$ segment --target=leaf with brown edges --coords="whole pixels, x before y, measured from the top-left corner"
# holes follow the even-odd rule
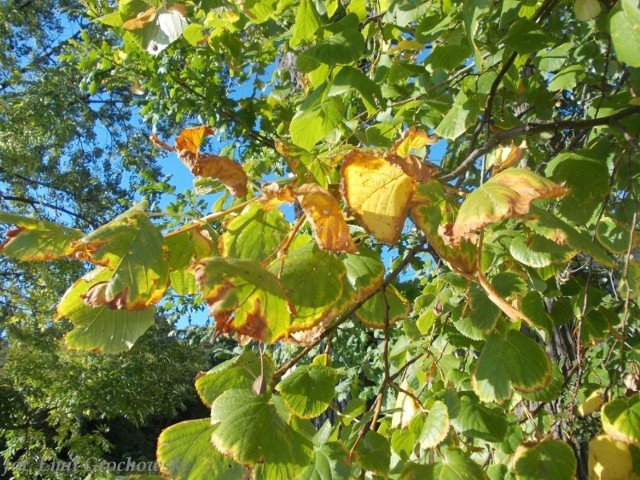
[[[416,185],[416,180],[411,174],[417,175],[409,166],[416,167],[412,162],[406,162],[403,158],[393,155],[390,162],[382,152],[371,150],[367,151],[353,150],[345,155],[342,170],[341,190],[349,208],[358,221],[378,240],[388,244],[394,244],[399,240],[406,217],[410,201],[415,191]],[[409,174],[405,173],[405,169],[409,170]]]
[[[428,145],[433,145],[439,141],[439,137],[435,135],[430,136],[428,133],[421,129],[417,129],[412,126],[404,132],[401,138],[393,144],[391,151],[396,154],[402,157],[409,155],[412,150],[416,150]]]
[[[519,217],[528,213],[533,200],[558,197],[563,195],[567,192],[563,187],[529,170],[520,168],[511,168],[496,175],[468,196],[461,206],[455,222],[446,226],[443,230],[443,235],[450,244],[457,244],[464,239],[473,239],[476,231],[486,226],[506,219]]]
[[[322,249],[338,253],[344,252],[353,254],[357,251],[354,243],[350,236],[349,229],[339,205],[335,198],[328,191],[317,185],[311,184],[304,184],[293,191],[312,226],[317,243]]]

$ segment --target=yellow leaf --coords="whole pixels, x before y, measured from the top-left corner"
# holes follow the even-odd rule
[[[604,389],[602,388],[593,392],[578,408],[578,412],[580,416],[584,417],[589,415],[595,411],[599,410],[605,402],[603,398]]]
[[[633,465],[632,458],[628,445],[621,441],[616,441],[603,434],[592,439],[589,443],[589,455],[588,459],[589,475],[589,480],[627,480],[630,476]]]
[[[402,157],[407,156],[412,150],[416,150],[428,145],[436,144],[439,139],[436,135],[430,136],[423,130],[412,127],[403,133],[402,137],[397,141],[394,144],[391,151]]]
[[[419,409],[419,406],[414,399],[402,391],[399,391],[397,398],[395,408],[400,410],[393,413],[391,427],[394,428],[404,428],[409,425],[411,420]],[[402,390],[409,391],[408,381],[404,380],[401,385]]]
[[[214,130],[209,127],[203,126],[190,128],[183,129],[178,137],[176,138],[175,143],[176,150],[179,152],[186,150],[195,156],[197,160],[199,153],[199,149],[205,136],[213,134]]]
[[[340,252],[353,253],[357,251],[349,233],[349,229],[339,205],[335,198],[326,190],[316,184],[304,184],[293,191],[312,226],[317,243],[322,249],[338,253]]]
[[[156,10],[153,6],[147,10],[139,14],[134,18],[124,22],[123,27],[127,30],[135,30],[143,28],[144,26],[153,21],[156,17]]]
[[[520,145],[516,146],[512,141],[511,146],[498,148],[493,159],[494,163],[494,175],[501,171],[514,165],[523,158],[527,148],[527,144],[524,140]]]
[[[600,13],[602,9],[599,0],[576,0],[574,4],[574,10],[577,19],[583,21],[587,21],[596,18]]]
[[[416,180],[404,171],[397,161],[402,159],[395,155],[391,157],[392,162],[383,154],[377,151],[367,151],[353,150],[346,154],[342,167],[341,189],[348,206],[358,220],[377,240],[390,244],[395,244],[400,237],[407,213],[410,201],[416,189]]]

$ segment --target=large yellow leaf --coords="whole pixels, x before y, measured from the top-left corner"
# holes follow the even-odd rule
[[[397,242],[401,234],[406,217],[410,201],[416,188],[416,180],[404,171],[398,163],[402,158],[391,154],[391,160],[380,152],[374,150],[368,151],[353,150],[346,154],[343,162],[341,187],[343,195],[351,211],[358,220],[376,239],[389,244],[393,244]]]
[[[589,455],[588,459],[589,475],[589,480],[624,480],[628,479],[633,466],[631,453],[627,444],[621,441],[617,441],[612,439],[607,435],[602,434],[592,439],[589,443]]]
[[[450,244],[457,244],[463,239],[473,239],[476,231],[488,225],[510,218],[518,217],[528,213],[533,201],[537,199],[559,197],[567,191],[559,185],[527,169],[511,168],[496,175],[483,185],[468,196],[461,206],[455,222],[444,227],[443,234]]]

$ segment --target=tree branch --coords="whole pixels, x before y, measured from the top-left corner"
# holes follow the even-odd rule
[[[64,213],[80,220],[84,222],[90,226],[90,227],[95,228],[96,226],[92,221],[85,217],[63,207],[57,206],[50,203],[24,197],[21,197],[6,195],[0,193],[0,199],[10,201],[25,203],[34,206],[38,205],[56,210],[57,211]]]
[[[620,119],[640,113],[640,106],[633,106],[609,116],[591,119],[574,121],[538,122],[529,122],[520,126],[503,131],[491,136],[483,146],[473,150],[454,171],[446,175],[442,176],[439,180],[443,182],[447,182],[456,178],[464,174],[478,158],[487,153],[498,144],[504,141],[520,135],[533,135],[545,132],[556,132],[564,130],[585,130],[598,126],[607,125],[616,128]]]

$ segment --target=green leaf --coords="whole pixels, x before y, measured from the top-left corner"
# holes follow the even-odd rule
[[[135,310],[147,308],[150,304],[158,302],[163,295],[169,280],[169,266],[164,238],[142,210],[141,205],[126,212],[112,221],[73,243],[70,252],[80,259],[105,267],[101,275],[111,274],[100,282],[96,282],[89,291],[85,292],[85,302],[92,306],[106,306],[116,309]]]
[[[366,326],[376,328],[384,329],[386,324],[391,325],[407,317],[411,311],[411,307],[407,299],[392,285],[388,285],[384,290],[384,294],[380,291],[375,294],[364,303],[355,313],[358,319]]]
[[[571,65],[555,73],[548,86],[549,91],[554,92],[562,90],[572,90],[583,81],[586,74],[583,65]]]
[[[377,112],[376,99],[381,102],[383,98],[381,91],[380,86],[361,71],[352,67],[346,66],[341,68],[337,75],[334,78],[328,93],[329,96],[340,95],[349,91],[355,91],[360,95],[369,114],[373,114]]]
[[[321,140],[323,140],[337,129],[341,123],[344,117],[344,105],[339,97],[330,97],[319,105],[309,110],[301,110],[295,115],[291,121],[289,129],[292,142],[302,148],[310,150]]]
[[[180,295],[194,294],[198,292],[197,286],[193,272],[189,269],[192,259],[199,259],[207,257],[216,251],[215,245],[211,239],[208,231],[200,231],[195,229],[175,235],[170,236],[165,239],[167,247],[169,251],[169,264],[171,269],[170,276],[171,287]]]
[[[391,458],[391,453],[389,440],[386,437],[375,431],[368,431],[356,447],[355,454],[356,461],[366,470],[384,476],[388,474]]]
[[[303,52],[298,58],[297,65],[302,72],[307,73],[316,69],[320,64],[333,65],[348,65],[358,60],[363,52],[365,45],[364,38],[359,30],[348,29],[348,30],[341,31],[324,39],[312,47]]]
[[[407,463],[403,469],[400,478],[402,480],[486,480],[486,477],[481,467],[473,461],[459,449],[450,449],[445,450],[443,459],[439,462],[426,465],[420,465],[412,463]]]
[[[460,406],[456,416],[451,418],[451,423],[455,430],[461,434],[474,439],[479,439],[491,442],[499,442],[504,439],[507,431],[507,423],[504,411],[500,408],[482,404],[474,395],[463,393],[460,397]]]
[[[454,324],[460,333],[474,340],[483,340],[489,335],[496,325],[501,313],[497,306],[489,299],[483,289],[477,283],[471,283],[467,294],[468,302],[463,313],[463,318]]]
[[[551,240],[557,243],[582,252],[591,256],[598,262],[610,268],[616,264],[609,255],[599,244],[592,241],[590,235],[584,231],[578,230],[568,223],[562,220],[552,213],[538,207],[532,206],[527,224],[534,232]]]
[[[300,476],[300,480],[338,480],[350,478],[351,468],[347,463],[348,459],[348,453],[340,443],[336,442],[328,442],[315,450],[313,459],[310,465]]]
[[[214,478],[222,480],[232,480],[243,478],[247,472],[242,466],[220,454],[211,443],[211,436],[214,429],[209,419],[200,419],[181,422],[163,430],[158,439],[157,460],[161,473],[175,480],[198,480],[204,478]]]
[[[273,342],[285,336],[290,332],[291,322],[290,305],[284,290],[278,278],[254,261],[225,258],[211,258],[203,260],[197,267],[195,275],[201,290],[210,308],[210,312],[216,319],[216,328],[220,331],[234,331],[265,342]]]
[[[417,439],[423,449],[430,449],[435,447],[441,443],[446,437],[449,431],[450,423],[448,410],[446,405],[440,401],[435,401],[427,413],[423,411],[411,420],[409,428],[417,434]]]
[[[70,348],[105,353],[117,353],[131,349],[136,341],[154,322],[155,308],[151,307],[144,310],[129,311],[125,310],[113,310],[106,306],[94,307],[89,306],[82,300],[88,290],[98,283],[103,283],[112,275],[105,267],[100,267],[75,282],[73,286],[69,288],[61,300],[57,308],[57,318],[68,318],[74,326],[73,330],[66,335],[67,344]]]
[[[276,209],[266,212],[257,204],[251,204],[244,209],[241,214],[234,218],[225,225],[225,231],[221,237],[220,245],[221,255],[228,257],[256,260],[262,260],[272,254],[286,237],[291,225],[285,219],[281,211]]]
[[[596,238],[606,249],[615,254],[622,254],[626,253],[631,239],[631,233],[628,227],[612,218],[608,217],[603,217],[597,225],[596,230]]]
[[[534,324],[548,333],[552,332],[554,325],[553,321],[545,309],[541,295],[536,290],[530,290],[521,300],[520,309],[524,315],[526,315]]]
[[[601,413],[603,429],[612,439],[634,444],[640,444],[640,394],[637,393],[627,398],[617,398],[603,406]]]
[[[272,17],[276,11],[277,4],[277,0],[249,0],[244,2],[244,11],[251,19],[253,23],[258,24],[264,23]]]
[[[24,261],[49,261],[66,256],[72,242],[81,238],[83,234],[81,231],[60,226],[50,222],[8,213],[0,212],[0,224],[14,224],[17,228],[6,233],[7,238],[0,246],[0,254]]]
[[[516,453],[514,468],[517,480],[547,480],[551,478],[559,480],[574,480],[577,468],[577,463],[572,449],[567,443],[557,440],[544,441],[531,448],[524,448]]]
[[[477,103],[468,99],[462,89],[455,99],[454,103],[442,120],[435,129],[435,134],[441,137],[453,140],[461,135],[473,124],[477,121],[477,117],[479,113],[479,109]]]
[[[488,338],[480,356],[477,366],[472,378],[473,389],[482,402],[500,402],[511,397],[511,388],[525,392],[529,392],[539,390],[547,386],[550,380],[551,370],[550,361],[543,348],[531,339],[514,330],[509,330],[504,337],[497,335],[493,335]]]
[[[569,53],[572,47],[572,43],[565,43],[547,52],[544,51],[537,54],[534,60],[540,70],[546,72],[552,72],[561,69],[562,67],[567,61]]]
[[[201,42],[205,36],[204,29],[203,25],[197,24],[191,24],[186,27],[182,33],[183,37],[188,41],[191,46],[197,46],[199,42]]]
[[[311,418],[316,417],[326,410],[336,394],[335,385],[337,378],[337,373],[333,368],[316,365],[307,365],[296,368],[275,387],[280,393],[289,409],[296,415],[303,418]]]
[[[217,365],[212,369],[196,378],[195,387],[200,398],[206,406],[210,406],[214,400],[227,390],[232,389],[251,389],[258,377],[262,374],[265,384],[270,385],[273,376],[274,366],[272,361],[268,356],[263,356],[261,361],[261,356],[252,351],[246,351],[241,354]]]
[[[216,448],[225,455],[232,457],[238,463],[252,465],[263,464],[269,467],[266,473],[275,471],[287,475],[279,478],[295,478],[307,468],[312,458],[312,445],[310,440],[295,430],[283,420],[270,400],[271,394],[258,395],[248,390],[232,389],[226,391],[213,402],[211,409],[211,423],[214,427],[211,440]]]
[[[469,44],[473,50],[474,54],[476,69],[481,70],[482,68],[482,57],[476,43],[478,28],[480,24],[480,18],[488,12],[490,8],[490,2],[487,0],[472,0],[463,3],[462,14],[464,22],[465,30]]]
[[[531,235],[527,238],[518,236],[513,239],[509,246],[509,251],[515,260],[527,266],[535,268],[539,268],[566,263],[577,254],[577,251],[557,243],[552,240],[539,235]]]
[[[552,362],[551,365],[551,379],[548,385],[542,389],[534,392],[520,392],[520,395],[525,399],[536,402],[551,402],[557,400],[564,382],[564,376],[558,365]]]
[[[637,0],[619,0],[611,11],[609,17],[609,30],[611,34],[614,50],[618,59],[632,67],[640,67],[640,52],[637,47],[640,43],[640,10]]]
[[[520,168],[510,168],[492,177],[492,178],[470,194],[469,194],[462,204],[450,232],[445,232],[451,239],[452,243],[457,243],[462,239],[473,236],[475,231],[488,225],[510,218],[521,216],[528,213],[534,200],[555,197],[564,194],[564,189],[553,182],[529,170]]]
[[[563,183],[569,190],[568,194],[560,201],[560,213],[567,218],[580,224],[588,222],[609,192],[609,173],[605,162],[574,153],[564,153],[557,156],[548,163],[544,173],[556,182]]]
[[[534,21],[526,19],[520,19],[512,24],[507,35],[503,41],[507,46],[512,48],[517,52],[521,54],[528,54],[542,50],[549,45],[550,41],[549,35],[538,26]]]
[[[297,11],[295,21],[292,32],[292,36],[289,42],[290,47],[295,47],[299,45],[313,41],[315,38],[315,34],[321,24],[319,16],[312,0],[300,0],[300,4]]]
[[[344,279],[346,272],[344,265],[336,256],[320,249],[314,242],[292,251],[285,256],[276,260],[269,266],[268,270],[275,275],[278,275],[288,297],[295,310],[291,326],[294,331],[309,328],[328,317],[333,307],[342,297]],[[311,274],[313,281],[313,288],[299,288],[309,280]]]

